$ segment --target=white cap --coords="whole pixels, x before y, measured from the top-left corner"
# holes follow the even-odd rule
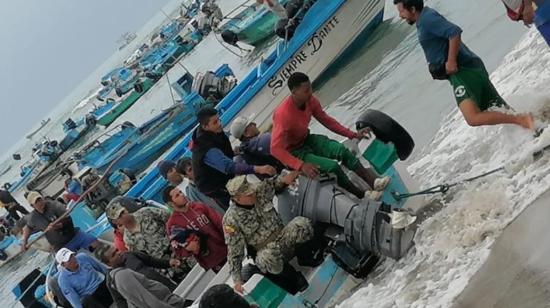
[[[74,252],[66,248],[61,248],[56,254],[55,258],[58,264],[62,264],[63,262],[67,262],[73,254],[75,254]]]
[[[232,123],[230,128],[230,132],[233,137],[237,139],[241,139],[242,135],[243,135],[246,128],[252,121],[252,119],[254,115],[251,115],[251,116],[247,118],[242,116],[237,117]]]
[[[42,195],[39,193],[35,191],[30,191],[32,192],[29,192],[26,198],[30,205],[33,206],[38,199],[42,198]]]

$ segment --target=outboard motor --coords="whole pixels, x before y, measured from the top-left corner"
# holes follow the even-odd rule
[[[277,196],[279,206],[277,210],[286,223],[296,216],[303,216],[311,219],[313,223],[326,223],[337,228],[336,244],[332,252],[335,258],[340,261],[345,269],[355,275],[365,275],[365,267],[372,267],[379,256],[385,256],[398,260],[413,246],[413,240],[416,230],[414,225],[401,229],[394,229],[390,223],[390,217],[391,207],[383,203],[365,199],[359,200],[338,186],[334,177],[323,177],[319,179],[311,179],[301,176],[295,190],[289,190]]]
[[[228,44],[233,46],[237,46],[237,42],[239,41],[238,35],[234,32],[230,30],[224,30],[223,32],[222,30],[221,36],[224,42]]]
[[[221,77],[216,76],[214,72],[209,71],[204,74],[199,73],[195,76],[194,81],[192,86],[192,90],[195,91],[207,101],[207,102],[216,103],[222,100],[236,85],[236,79],[231,76]]]

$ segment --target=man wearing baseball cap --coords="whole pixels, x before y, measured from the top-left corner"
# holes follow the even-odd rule
[[[267,132],[261,133],[256,124],[252,120],[252,116],[248,117],[239,116],[231,123],[230,132],[233,137],[241,141],[241,143],[238,148],[239,152],[239,156],[243,158],[246,163],[253,165],[269,165],[274,166],[279,173],[284,167],[281,162],[271,155],[270,149],[271,137],[271,133]]]
[[[28,249],[28,239],[31,234],[40,231],[44,231],[46,238],[55,251],[59,250],[60,248],[65,247],[75,251],[82,248],[86,249],[98,247],[99,243],[96,238],[74,227],[72,219],[69,215],[65,215],[66,209],[64,205],[54,200],[47,200],[39,193],[35,191],[30,191],[27,196],[27,200],[34,209],[26,218],[26,225],[23,229],[23,241],[22,250]]]
[[[113,299],[107,288],[104,277],[107,273],[107,268],[102,264],[93,258],[83,253],[76,253],[66,248],[61,248],[56,254],[55,258],[57,262],[61,267],[58,278],[58,282],[61,292],[74,308],[91,307],[108,307],[113,303]]]
[[[241,272],[246,249],[252,248],[256,253],[254,258],[255,264],[262,273],[268,275],[280,275],[291,276],[292,278],[280,284],[282,288],[293,294],[307,287],[307,282],[288,262],[293,258],[296,246],[311,240],[315,234],[310,219],[303,217],[296,217],[285,226],[281,218],[273,206],[272,202],[276,191],[292,183],[298,175],[299,171],[294,171],[284,176],[273,179],[265,180],[258,184],[254,184],[244,176],[239,176],[229,181],[226,187],[233,201],[223,218],[223,224],[224,234],[228,248],[228,262],[232,278],[235,283],[234,287],[237,292],[242,293],[243,278]],[[296,281],[305,281],[297,285]],[[271,281],[278,284],[276,280]]]
[[[131,214],[126,208],[122,206],[121,202],[111,202],[106,209],[106,217],[118,226],[124,228],[123,240],[129,251],[142,251],[155,258],[168,258],[170,254],[168,237],[166,233],[165,225],[170,215],[168,211],[164,209],[149,207],[144,207]]]

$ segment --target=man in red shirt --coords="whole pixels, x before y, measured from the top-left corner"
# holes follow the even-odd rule
[[[164,191],[163,198],[166,203],[170,203],[173,207],[173,212],[167,222],[166,226],[172,249],[178,258],[187,258],[193,256],[201,266],[207,270],[212,269],[217,273],[225,263],[227,258],[227,248],[224,237],[222,223],[222,216],[212,208],[202,203],[189,201],[179,188],[172,186],[168,186]]]
[[[285,165],[295,170],[299,170],[309,177],[314,178],[322,171],[336,174],[339,185],[360,198],[364,197],[365,193],[351,182],[341,168],[338,162],[342,162],[344,166],[353,171],[364,180],[375,191],[369,196],[377,199],[381,197],[380,191],[383,191],[389,182],[389,177],[379,178],[372,169],[366,169],[359,161],[352,152],[338,142],[322,135],[311,134],[308,127],[312,116],[327,128],[337,134],[350,138],[363,138],[367,135],[367,131],[354,132],[346,128],[324,112],[321,107],[319,100],[314,96],[310,80],[304,73],[296,72],[289,77],[288,84],[291,94],[276,109],[273,116],[273,129],[271,143],[271,154]]]

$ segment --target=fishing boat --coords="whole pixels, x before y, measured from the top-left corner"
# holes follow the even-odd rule
[[[102,113],[97,112],[93,113],[98,125],[108,126],[112,123],[134,104],[154,85],[155,81],[145,77],[142,77],[138,82],[134,84],[134,89],[117,102],[110,101],[105,104],[105,108],[109,108],[100,111]]]
[[[215,105],[237,84],[232,71],[226,63],[214,71],[196,74],[198,78],[194,78],[187,73],[176,81],[172,86],[181,97],[181,102],[168,109],[139,127],[135,127],[132,123],[126,122],[103,134],[83,148],[74,155],[80,168],[91,167],[101,172],[115,159],[122,155],[113,168],[118,169],[129,169],[136,173],[143,171],[148,165],[162,154],[164,149],[186,132],[196,125],[195,113],[206,104]]]
[[[162,154],[164,150],[168,147],[180,137],[182,133],[186,131],[196,123],[194,117],[196,110],[188,107],[191,105],[177,104],[165,110],[160,114],[139,127],[135,127],[132,123],[125,123],[102,135],[84,148],[76,157],[80,168],[89,167],[96,169],[100,172],[108,167],[112,161],[122,155],[124,156],[115,163],[114,169],[130,169],[137,173],[143,171],[148,165]],[[189,100],[189,104],[195,104],[199,105],[204,101],[201,97],[197,96],[195,100]]]
[[[6,188],[9,192],[13,192],[17,191],[29,182],[34,172],[40,164],[39,160],[35,158],[25,163],[21,167],[20,178],[16,181],[9,183],[4,184],[4,188]]]
[[[51,118],[47,118],[47,119],[41,121],[40,126],[33,131],[26,135],[27,140],[28,139],[32,139],[33,136],[37,133],[45,126],[51,121]]]
[[[11,235],[5,235],[0,232],[0,267],[8,262],[16,256],[21,250],[21,245],[19,240],[15,236]]]
[[[240,5],[224,17],[228,21],[218,28],[216,32],[224,33],[231,32],[240,41],[250,45],[255,46],[264,41],[275,34],[275,27],[279,19],[277,15],[268,9],[263,5],[255,2],[250,5]],[[278,1],[283,6],[288,2],[288,0]],[[233,12],[238,12],[236,16],[232,16]]]

